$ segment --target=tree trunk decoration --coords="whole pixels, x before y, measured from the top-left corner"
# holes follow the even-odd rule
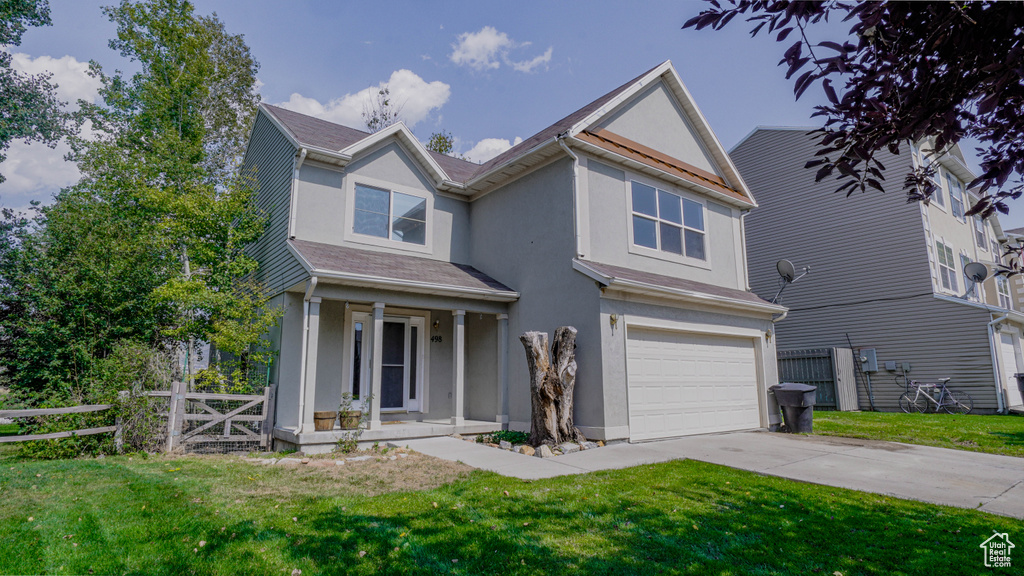
[[[575,378],[577,367],[575,359],[575,342],[577,331],[574,327],[558,327],[549,355],[548,348],[548,334],[540,332],[526,332],[520,338],[526,350],[530,374],[531,406],[531,429],[529,443],[536,448],[542,444],[555,445],[568,441],[580,442],[585,439],[573,423],[573,405]]]

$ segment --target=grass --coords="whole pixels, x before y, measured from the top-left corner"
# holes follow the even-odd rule
[[[19,431],[19,426],[16,424],[11,423],[7,424],[0,424],[0,436],[11,435],[17,435]]]
[[[900,442],[1013,456],[1024,457],[1024,416],[921,414],[866,412],[822,412],[814,412],[814,434]]]
[[[516,480],[418,456],[392,461],[350,463],[340,467],[300,467],[258,466],[233,457],[127,457],[47,462],[0,459],[0,563],[0,574],[293,574],[427,574],[803,574],[958,574],[984,571],[979,544],[996,530],[1024,535],[1024,522],[974,511],[937,506],[784,480],[694,461],[682,461],[531,482]],[[432,488],[412,492],[403,477],[413,472]]]

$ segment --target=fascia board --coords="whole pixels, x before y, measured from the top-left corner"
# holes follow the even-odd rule
[[[312,273],[315,269],[312,265],[294,246],[290,240],[286,242],[286,246],[289,251],[299,262],[301,266],[305,269],[307,273]]]
[[[787,307],[766,303],[762,304],[682,289],[666,287],[640,282],[618,278],[614,278],[606,289],[609,290],[651,297],[661,297],[666,299],[683,301],[692,303],[731,309],[773,314],[784,313]]]
[[[531,155],[548,146],[557,145],[558,138],[557,137],[542,141],[529,150],[503,163],[496,166],[485,172],[473,177],[464,184],[464,188],[468,190],[474,188],[480,182],[512,165],[516,164],[523,158]]]
[[[335,280],[349,285],[417,293],[480,299],[485,300],[503,302],[512,302],[518,300],[520,296],[519,292],[481,289],[459,287],[423,282],[404,280],[327,270],[316,269],[313,273],[321,279]]]
[[[991,306],[983,303],[962,299],[958,297],[941,294],[932,294],[935,299],[944,301],[960,305],[979,309],[987,311],[992,314],[1005,315],[1011,320],[1024,324],[1024,313],[1012,310],[1001,308]]]
[[[630,86],[625,89],[598,109],[572,126],[566,133],[570,136],[574,136],[588,128],[631,98],[656,79],[663,75],[665,71],[671,69],[671,62],[667,60]]]
[[[572,262],[573,269],[585,275],[603,286],[607,286],[611,283],[612,278],[607,276],[588,266],[582,262],[576,259],[575,258]]]
[[[265,104],[260,104],[260,112],[272,122],[293,146],[297,148],[301,148],[304,147],[295,136],[273,113],[266,109]]]
[[[415,137],[402,121],[375,133],[347,147],[339,152],[352,157],[359,153],[369,149],[393,136],[403,142],[408,150],[415,156],[420,163],[426,166],[434,180],[435,185],[439,187],[446,181],[452,181],[438,163],[429,155],[424,147]]]

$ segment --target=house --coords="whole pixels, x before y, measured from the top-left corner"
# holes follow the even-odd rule
[[[770,298],[779,290],[776,262],[785,257],[800,269],[810,264],[811,274],[785,290],[783,302],[790,310],[786,319],[776,325],[779,351],[836,346],[875,351],[877,362],[867,361],[858,376],[859,406],[867,410],[873,403],[879,410],[898,410],[898,399],[904,389],[898,379],[907,365],[909,378],[925,382],[950,377],[950,387],[970,393],[976,412],[1002,412],[1022,402],[1013,375],[1022,371],[1021,338],[1024,321],[1019,302],[1011,301],[1008,280],[992,275],[963,298],[970,284],[963,271],[969,262],[986,263],[992,273],[1002,254],[1003,235],[997,219],[964,216],[976,196],[964,186],[974,179],[957,146],[943,154],[907,143],[897,156],[883,151],[879,159],[885,167],[884,192],[835,194],[835,178],[815,183],[815,171],[803,168],[817,150],[808,128],[760,127],[733,148],[731,155],[762,205],[746,219],[751,284],[756,294]],[[905,175],[916,165],[935,163],[935,182],[939,189],[928,204],[907,202],[903,186]]]
[[[668,61],[588,104],[488,162],[477,164],[427,151],[407,127],[400,123],[371,134],[268,105],[260,106],[243,164],[259,179],[259,205],[270,217],[264,235],[252,248],[263,278],[286,313],[271,339],[279,357],[270,374],[276,397],[275,436],[279,444],[314,451],[330,450],[341,431],[314,431],[313,411],[336,410],[343,393],[352,393],[370,414],[363,441],[530,428],[530,399],[526,355],[518,335],[570,325],[578,328],[575,422],[588,438],[636,440],[769,426],[778,417],[765,392],[776,380],[772,318],[785,310],[754,295],[748,289],[743,217],[756,203],[729,157]]]

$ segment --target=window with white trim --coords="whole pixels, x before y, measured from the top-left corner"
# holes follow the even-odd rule
[[[936,189],[931,198],[934,203],[940,207],[945,208],[944,190],[942,185],[941,176],[941,171],[936,165],[934,174],[932,179]]]
[[[993,263],[994,262],[1001,265],[1002,261],[1003,251],[1000,244],[995,240],[990,240],[990,243]]]
[[[398,242],[425,245],[426,239],[426,198],[360,184],[356,184],[353,221],[353,233],[389,239]]]
[[[982,250],[987,250],[988,245],[985,225],[985,221],[979,216],[973,216],[973,225],[975,233],[977,247]]]
[[[1005,276],[996,276],[996,283],[999,302],[999,306],[1007,309],[1011,309],[1011,305],[1009,281]]]
[[[701,260],[706,260],[706,233],[704,207],[702,203],[635,181],[631,181],[633,245]]]
[[[936,241],[937,260],[939,269],[939,276],[942,288],[954,292],[958,292],[958,282],[957,278],[956,265],[952,248],[940,241]]]
[[[965,213],[963,191],[962,185],[958,179],[954,177],[951,173],[946,172],[946,180],[948,185],[952,211],[955,218],[965,221]]]

